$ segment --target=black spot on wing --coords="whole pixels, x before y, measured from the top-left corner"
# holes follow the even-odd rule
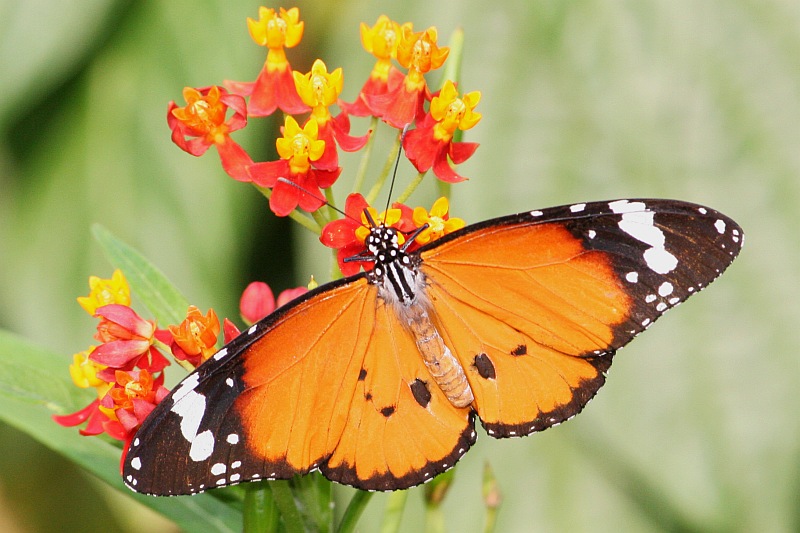
[[[394,406],[389,406],[382,408],[380,411],[383,416],[387,418],[388,418],[392,415],[393,415],[396,409]]]
[[[511,354],[515,356],[519,356],[527,354],[527,346],[523,344],[520,344],[511,351]]]
[[[496,379],[496,373],[494,365],[486,353],[481,353],[476,355],[473,363],[479,375],[485,379]]]
[[[359,373],[358,380],[359,381],[364,381],[367,375],[367,370],[363,368],[361,368]]]
[[[425,409],[427,407],[432,397],[429,389],[428,388],[427,383],[417,378],[410,386],[413,395],[418,404]]]

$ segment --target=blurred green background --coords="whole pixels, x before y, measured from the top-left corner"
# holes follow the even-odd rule
[[[617,357],[607,385],[581,416],[560,427],[524,439],[497,441],[484,435],[458,467],[455,485],[444,506],[449,531],[477,531],[483,515],[479,478],[485,461],[494,466],[504,497],[497,531],[800,531],[800,343],[797,337],[800,303],[800,3],[787,0],[562,1],[297,1],[307,28],[302,44],[288,53],[294,69],[307,71],[316,56],[345,69],[345,100],[353,100],[373,62],[359,45],[358,22],[373,23],[381,12],[419,28],[436,25],[443,43],[459,25],[466,33],[461,88],[482,91],[482,122],[465,136],[482,146],[461,171],[472,180],[453,187],[452,210],[469,221],[563,203],[637,196],[673,197],[707,204],[733,217],[745,228],[747,243],[741,257],[714,287],[667,316]],[[326,280],[331,257],[308,232],[272,216],[265,201],[251,188],[225,177],[215,153],[195,159],[171,144],[165,118],[167,101],[180,98],[181,88],[255,78],[265,54],[247,35],[245,18],[258,16],[254,1],[2,0],[0,8],[0,326],[63,354],[65,374],[72,354],[90,344],[94,323],[74,301],[87,291],[88,274],[109,276],[111,268],[90,236],[90,224],[100,222],[155,262],[195,304],[235,318],[238,295],[249,280],[262,279],[279,289],[306,283],[310,274]],[[0,529],[11,532],[169,530],[172,526],[113,492],[17,430],[2,425],[0,429]],[[272,158],[274,123],[258,119],[234,136],[258,161]],[[375,496],[362,522],[361,531],[377,531],[386,495]],[[403,522],[407,532],[421,526],[420,493],[414,490]],[[431,176],[409,203],[431,205],[434,190]],[[341,202],[358,160],[348,156],[337,198]],[[388,136],[385,129],[375,151],[382,160]],[[412,173],[407,165],[399,172],[400,188]],[[357,119],[352,133],[361,135],[368,123]]]

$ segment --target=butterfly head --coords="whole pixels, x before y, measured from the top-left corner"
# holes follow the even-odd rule
[[[406,266],[410,265],[410,260],[407,254],[403,250],[399,242],[399,234],[396,228],[381,226],[377,226],[371,228],[368,236],[365,241],[368,253],[375,263],[376,274],[380,277],[386,266],[392,263],[399,263]]]

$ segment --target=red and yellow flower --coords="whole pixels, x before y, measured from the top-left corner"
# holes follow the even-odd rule
[[[93,316],[97,308],[105,305],[112,304],[130,305],[130,288],[121,270],[117,269],[113,272],[111,279],[102,279],[96,276],[90,276],[89,281],[90,293],[86,296],[78,297],[77,300],[83,309]]]
[[[460,164],[470,157],[478,147],[478,143],[452,142],[456,129],[465,130],[472,128],[481,119],[481,115],[473,110],[480,100],[480,91],[469,92],[460,98],[452,81],[447,80],[438,96],[432,99],[429,112],[416,128],[408,132],[404,140],[404,148],[408,158],[420,172],[425,172],[433,167],[434,173],[440,180],[451,183],[462,181],[466,179],[455,172],[448,162],[448,157],[456,164]]]
[[[331,171],[338,168],[338,160],[337,145],[345,151],[352,152],[361,149],[367,142],[369,134],[359,137],[349,136],[350,122],[345,110],[334,118],[327,108],[336,103],[343,87],[343,78],[342,69],[338,68],[329,74],[324,62],[318,59],[313,64],[310,72],[305,74],[295,71],[293,74],[297,91],[304,103],[311,107],[312,111],[309,120],[315,120],[319,126],[318,139],[325,141],[325,149],[321,157],[315,161],[315,168]]]
[[[188,153],[195,156],[202,156],[212,145],[217,149],[223,168],[227,174],[239,181],[249,181],[247,167],[252,164],[252,160],[242,147],[230,138],[230,133],[244,127],[247,122],[247,114],[245,102],[241,96],[230,94],[223,88],[213,86],[208,88],[198,89],[187,87],[183,90],[183,96],[187,104],[180,108],[174,101],[169,103],[167,116],[167,120],[172,132],[172,139],[175,144]],[[226,118],[230,109],[234,112],[230,118]]]
[[[325,151],[325,141],[318,139],[319,127],[316,120],[309,120],[302,129],[293,117],[286,116],[283,136],[275,141],[280,160],[270,162],[256,163],[248,169],[253,182],[260,186],[272,189],[270,197],[270,208],[277,216],[286,216],[298,206],[305,211],[313,212],[326,203],[320,189],[329,188],[337,179],[341,171],[340,166],[333,170],[325,170],[314,168],[311,164],[320,159]],[[283,180],[289,180],[298,186],[294,186]]]
[[[297,45],[302,38],[305,23],[299,20],[299,9],[295,7],[288,10],[282,8],[278,11],[270,8],[259,7],[259,20],[247,19],[248,29],[253,40],[257,44],[268,48],[266,61],[255,82],[243,82],[225,81],[225,86],[233,93],[243,96],[249,96],[248,113],[252,116],[269,116],[278,108],[288,114],[299,114],[309,110],[297,94],[292,74],[292,70],[285,53],[285,48],[291,48]]]
[[[401,129],[424,116],[424,101],[431,99],[424,74],[441,67],[449,54],[449,47],[439,47],[437,43],[437,31],[435,27],[431,27],[424,31],[415,33],[410,25],[403,25],[396,53],[397,61],[408,70],[403,82],[385,94],[365,96],[370,108],[380,113],[383,120],[394,127]]]
[[[432,207],[429,211],[422,207],[416,207],[413,212],[413,222],[419,229],[427,224],[426,228],[416,235],[415,242],[421,246],[464,227],[466,222],[460,218],[450,218],[449,213],[449,200],[445,197],[441,197],[434,202]]]
[[[397,45],[402,32],[401,26],[384,15],[380,15],[374,27],[370,27],[362,22],[360,26],[360,35],[363,48],[374,56],[377,60],[368,78],[355,101],[350,104],[344,104],[344,109],[350,114],[357,116],[380,116],[381,112],[370,107],[368,97],[383,95],[398,87],[403,80],[403,74],[391,64],[396,55]],[[406,24],[410,29],[410,24]]]

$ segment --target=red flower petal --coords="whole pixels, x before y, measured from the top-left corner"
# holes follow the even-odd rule
[[[90,354],[89,359],[98,363],[114,368],[119,369],[135,365],[136,359],[142,356],[149,350],[150,344],[148,340],[118,340],[102,344]]]
[[[280,159],[276,161],[257,163],[252,165],[247,169],[253,182],[262,187],[274,188],[279,177],[289,177],[289,166],[286,160]]]
[[[224,343],[226,344],[230,342],[234,339],[240,334],[240,330],[238,328],[233,322],[226,318],[225,318],[223,322]]]
[[[74,413],[67,415],[52,415],[52,419],[58,424],[66,427],[70,427],[78,425],[89,419],[92,414],[97,411],[99,404],[99,400],[98,398],[85,407]]]
[[[223,168],[227,174],[238,181],[247,182],[252,180],[247,168],[253,165],[253,161],[244,149],[237,143],[227,136],[224,141],[216,144],[216,146]]]
[[[434,161],[433,170],[436,177],[443,181],[450,183],[456,183],[468,179],[456,173],[447,160],[446,153],[442,152],[438,158]]]
[[[468,142],[455,142],[450,144],[449,153],[450,159],[456,164],[462,163],[472,156],[479,145],[478,143]]]

